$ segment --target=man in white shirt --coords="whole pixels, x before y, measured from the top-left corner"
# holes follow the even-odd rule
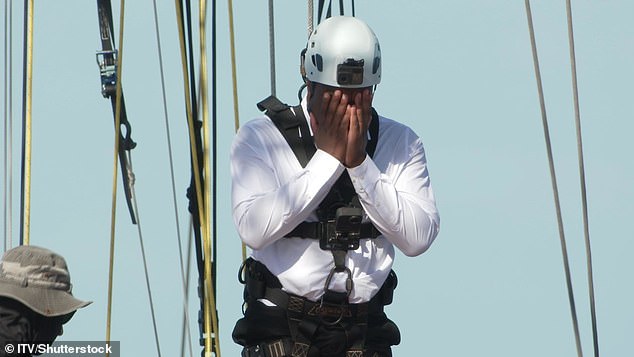
[[[253,250],[251,257],[244,263],[246,316],[237,322],[233,334],[234,340],[244,346],[242,356],[391,356],[391,346],[400,343],[399,328],[383,313],[383,306],[391,303],[396,277],[392,269],[395,246],[408,256],[420,255],[429,248],[439,231],[439,218],[428,174],[425,154],[421,140],[411,129],[397,122],[378,115],[372,107],[374,91],[381,78],[381,55],[379,43],[373,31],[362,21],[352,17],[339,16],[326,19],[313,31],[302,54],[302,74],[308,91],[300,105],[291,108],[270,97],[258,105],[267,115],[251,121],[242,127],[234,140],[231,157],[233,218],[241,239]]]

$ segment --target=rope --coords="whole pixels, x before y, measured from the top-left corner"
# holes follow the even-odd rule
[[[215,237],[215,228],[212,233],[207,226],[207,234],[203,236],[203,242],[205,258],[205,287],[207,292],[205,296],[206,309],[205,314],[205,323],[207,332],[206,347],[207,354],[211,355],[212,350],[211,341],[215,342],[215,348],[216,356],[220,355],[220,348],[218,334],[218,325],[215,301],[215,289],[213,276],[215,276],[212,265],[214,261],[210,254],[215,254],[215,241],[213,245],[211,241],[212,236]],[[205,177],[212,177],[208,157],[209,149],[209,118],[207,97],[207,81],[206,30],[207,4],[206,0],[201,0],[199,9],[200,67],[200,101],[202,109],[203,133],[204,146],[203,149],[204,156],[203,161]],[[213,24],[214,37],[212,37],[212,60],[215,66],[215,1],[212,1],[213,11],[214,17],[212,18]],[[213,211],[210,210],[211,198],[204,201],[205,205],[206,221],[209,225],[209,220],[208,216],[210,212],[215,212],[215,206]],[[210,197],[210,183],[208,179],[204,186],[204,193],[206,198]],[[213,153],[215,158],[217,152],[214,147]],[[214,133],[215,131],[215,112],[214,114]],[[217,95],[214,89],[213,98]],[[212,74],[215,80],[215,70]],[[210,334],[214,336],[210,341]],[[216,219],[212,219],[213,224]],[[216,140],[213,140],[215,146]]]
[[[200,222],[201,233],[204,238],[208,236],[209,230],[207,226],[206,217],[203,213],[202,196],[202,186],[201,179],[197,173],[200,173],[198,154],[195,145],[195,131],[193,114],[191,102],[191,95],[189,87],[187,60],[184,29],[182,16],[183,10],[179,0],[175,0],[181,52],[181,58],[184,84],[185,98],[188,126],[190,141],[190,148],[194,175],[195,192],[198,204],[198,214]],[[207,299],[206,298],[203,306],[204,314],[205,354],[211,354],[211,330]]]
[[[231,64],[232,72],[233,97],[234,117],[234,128],[237,133],[240,126],[238,106],[237,77],[236,63],[235,42],[234,30],[233,11],[233,4],[232,0],[228,0],[229,31],[230,39]]]
[[[158,14],[156,0],[153,0],[153,7],[158,58],[159,62],[161,85],[165,127],[169,161],[172,195],[174,213],[176,229],[179,257],[181,272],[181,279],[183,287],[183,329],[181,345],[181,355],[184,355],[185,336],[190,336],[189,325],[189,320],[187,292],[188,286],[186,279],[190,274],[185,275],[183,260],[182,239],[180,233],[180,225],[176,191],[174,163],[173,158],[173,153],[171,141],[171,132],[169,123],[164,72],[161,41],[160,36]],[[193,356],[191,341],[188,337],[189,343],[189,348],[190,356]]]
[[[541,114],[548,159],[555,206],[563,261],[568,295],[576,344],[577,354],[580,357],[583,355],[581,345],[573,289],[566,243],[561,210],[553,156],[545,105],[544,95],[537,51],[531,8],[529,0],[525,0],[525,4],[529,29],[533,60],[540,104]]]
[[[217,16],[216,0],[212,0],[212,9],[213,13],[212,18],[212,94],[212,150],[213,154],[212,159],[211,176],[206,171],[207,177],[212,177],[211,196],[206,196],[210,198],[207,202],[211,202],[212,226],[211,236],[212,242],[212,277],[216,277],[217,245],[217,181],[217,129],[217,56]],[[215,297],[216,285],[216,280],[213,278],[213,291]],[[202,53],[206,53],[205,48],[201,48]],[[217,314],[215,306],[213,312]],[[207,78],[205,74],[205,84]],[[210,132],[206,129],[205,133]]]
[[[308,33],[308,37],[313,32],[314,16],[314,4],[313,0],[308,0],[307,8],[308,8],[307,25]]]
[[[200,150],[200,154],[190,156],[191,161],[196,158],[198,166],[191,164],[191,171],[192,175],[188,192],[189,203],[191,207],[195,207],[195,213],[192,212],[192,221],[195,227],[194,231],[196,252],[196,257],[198,276],[198,283],[201,284],[204,280],[204,264],[202,243],[203,239],[203,233],[201,227],[206,227],[201,222],[199,215],[200,209],[197,199],[203,196],[196,194],[196,175],[202,183],[202,173],[199,168],[202,164],[202,161],[198,160],[198,156],[203,157],[202,140],[198,134],[190,137],[190,143],[196,151]],[[189,74],[189,69],[194,67],[194,62],[191,14],[191,5],[189,0],[186,1],[187,23],[187,35],[188,45],[185,41],[185,37],[183,37],[184,48],[189,49],[189,54],[185,51],[185,56],[189,55],[189,61],[183,62],[185,71]],[[185,99],[191,102],[191,108],[198,108],[196,95],[193,96],[189,93],[196,93],[194,72],[192,68],[189,78],[191,85],[187,82],[184,83],[189,86],[190,91],[185,93],[190,96]],[[202,125],[198,119],[198,110],[192,109],[191,115],[195,130],[199,130]],[[184,16],[182,11],[176,15],[180,17],[179,25],[184,35],[185,33],[184,22]],[[202,298],[200,301],[200,312],[205,311]],[[204,289],[200,285],[197,289]],[[182,9],[182,0],[179,1]],[[202,325],[200,329],[202,332]]]
[[[271,95],[276,96],[276,89],[275,76],[276,78],[275,69],[275,48],[274,19],[274,15],[273,0],[268,0],[269,22],[269,37],[270,67]]]
[[[34,5],[33,0],[29,0],[24,2],[25,30],[24,35],[25,39],[24,56],[24,75],[23,80],[24,84],[23,101],[23,130],[22,153],[22,163],[21,168],[22,174],[21,207],[21,244],[28,245],[30,242],[30,211],[31,181],[32,117],[32,89],[33,57],[33,19]]]
[[[112,314],[113,273],[114,267],[115,234],[116,220],[117,179],[118,168],[117,170],[119,148],[119,130],[121,123],[121,96],[122,92],[121,83],[123,48],[124,18],[125,0],[120,0],[120,18],[119,41],[119,47],[117,59],[116,86],[115,132],[113,168],[112,193],[111,212],[110,241],[109,269],[108,280],[107,312],[106,333],[106,342],[110,342]],[[109,356],[108,351],[105,356]]]
[[[12,1],[5,0],[5,18],[4,61],[4,138],[4,167],[3,196],[4,208],[3,212],[4,230],[4,250],[6,251],[12,247],[12,178],[13,174],[12,167],[12,138],[13,134],[12,119]]]
[[[583,154],[581,126],[579,103],[577,77],[574,38],[573,30],[571,0],[566,0],[567,17],[571,67],[576,131],[579,169],[581,192],[584,233],[586,252],[587,274],[589,289],[589,294],[591,313],[593,338],[594,356],[598,357],[599,353],[597,323],[595,307],[595,302],[592,266],[591,250],[589,233],[588,214],[586,190],[585,174]]]
[[[137,224],[137,229],[141,253],[145,276],[146,286],[148,294],[150,310],[151,314],[157,354],[160,357],[161,353],[157,326],[150,282],[149,277],[149,271],[147,266],[147,262],[144,244],[139,211],[134,186],[134,180],[130,180],[130,185]],[[132,165],[132,160],[131,153],[127,152],[129,172],[133,172]]]
[[[332,0],[329,0],[325,18],[323,18],[323,12],[325,5],[325,0],[319,0],[318,5],[318,24],[325,19],[331,17],[332,13]]]
[[[237,83],[236,57],[235,48],[234,24],[233,17],[233,4],[232,0],[228,0],[229,31],[230,39],[231,64],[232,72],[232,86],[234,117],[234,129],[236,133],[240,126],[239,113]],[[241,245],[242,257],[242,261],[246,260],[247,251],[246,246],[243,242]]]
[[[187,260],[185,265],[186,271],[184,276],[189,278],[190,274],[191,260],[191,254],[193,231],[193,223],[190,215],[189,229],[188,231],[187,256]],[[189,341],[191,334],[188,327],[187,329],[186,327],[189,323],[187,314],[184,314],[183,323],[183,331],[181,341],[181,356],[184,356],[185,342],[186,336]],[[184,280],[184,297],[185,301],[188,301],[189,295],[189,280]],[[190,357],[193,356],[191,341],[190,340],[189,347]],[[181,264],[182,267],[182,261]]]

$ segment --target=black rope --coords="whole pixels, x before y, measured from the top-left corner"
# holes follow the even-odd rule
[[[199,174],[194,171],[193,156],[190,159],[192,164],[190,185],[188,189],[187,196],[189,199],[189,210],[192,216],[193,231],[195,239],[195,243],[197,263],[197,267],[200,275],[202,275],[204,271],[204,266],[201,255],[202,251],[201,243],[200,221],[197,198],[195,191],[195,182],[194,175]],[[183,28],[183,33],[191,32],[191,23],[184,23],[184,15],[182,11],[179,15],[180,15]],[[194,144],[197,151],[200,144],[200,139],[197,134],[194,139]],[[192,107],[192,114],[196,119],[196,107]],[[198,121],[194,119],[194,124],[198,130],[199,129]],[[184,9],[182,0],[180,0],[181,4],[181,9]],[[189,74],[192,68],[188,68],[187,71]],[[196,99],[191,99],[194,104]],[[189,8],[183,11],[189,11]],[[194,92],[190,94],[194,96]]]
[[[196,173],[194,162],[194,156],[190,154],[191,170],[191,175],[190,184],[187,190],[187,197],[189,200],[189,209],[192,219],[192,228],[194,237],[196,256],[196,262],[198,273],[198,294],[200,301],[200,305],[198,321],[199,327],[200,345],[204,345],[204,320],[203,316],[204,308],[204,266],[202,240],[201,225],[201,218],[199,215],[199,205],[204,205],[204,202],[198,202],[196,191],[196,177],[200,178],[201,186],[204,187],[203,175],[201,170],[203,157],[202,150],[202,140],[200,134],[202,123],[198,120],[196,94],[195,88],[196,88],[194,71],[192,30],[191,15],[191,5],[189,0],[186,0],[185,8],[183,6],[183,0],[180,0],[180,8],[182,11],[178,14],[181,19],[182,33],[187,35],[186,45],[188,48],[187,54],[188,60],[186,64],[188,73],[190,78],[190,97],[185,100],[191,100],[191,112],[195,135],[191,139],[197,154],[199,171]]]
[[[324,19],[322,18],[325,5],[325,0],[319,0],[318,7],[318,25]],[[332,15],[332,0],[329,0],[328,5],[328,7],[326,13],[326,19],[331,17]]]

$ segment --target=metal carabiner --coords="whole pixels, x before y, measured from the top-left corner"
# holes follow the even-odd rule
[[[330,321],[324,318],[325,317],[320,315],[321,320],[325,325],[332,326],[337,325],[343,319],[344,315],[344,308],[347,304],[343,301],[339,306],[339,314],[338,318],[334,321]],[[346,266],[344,271],[347,275],[346,282],[346,301],[349,297],[353,288],[352,271]],[[326,280],[324,288],[325,292],[329,290],[330,284],[335,272],[336,272],[336,268],[333,268],[329,274]],[[324,307],[324,296],[327,294],[324,293],[320,299],[320,303],[318,307],[318,311],[321,311]]]

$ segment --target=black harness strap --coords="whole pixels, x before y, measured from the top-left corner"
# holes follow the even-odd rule
[[[110,0],[97,0],[100,35],[103,50],[97,53],[97,61],[99,65],[103,96],[110,99],[113,113],[116,119],[116,86],[117,72],[116,63],[117,52],[114,44],[112,10]],[[130,178],[128,176],[130,167],[126,153],[135,148],[137,144],[132,140],[131,136],[132,128],[127,118],[123,90],[121,90],[120,105],[120,127],[115,129],[119,134],[119,142],[118,153],[124,192],[128,208],[131,218],[133,224],[137,224],[136,217],[132,201],[132,195]]]
[[[284,137],[296,156],[302,167],[305,167],[315,153],[316,149],[310,134],[307,121],[304,116],[302,107],[299,105],[290,110],[291,107],[281,102],[275,96],[270,96],[257,104],[258,108],[266,114],[274,123]]]

